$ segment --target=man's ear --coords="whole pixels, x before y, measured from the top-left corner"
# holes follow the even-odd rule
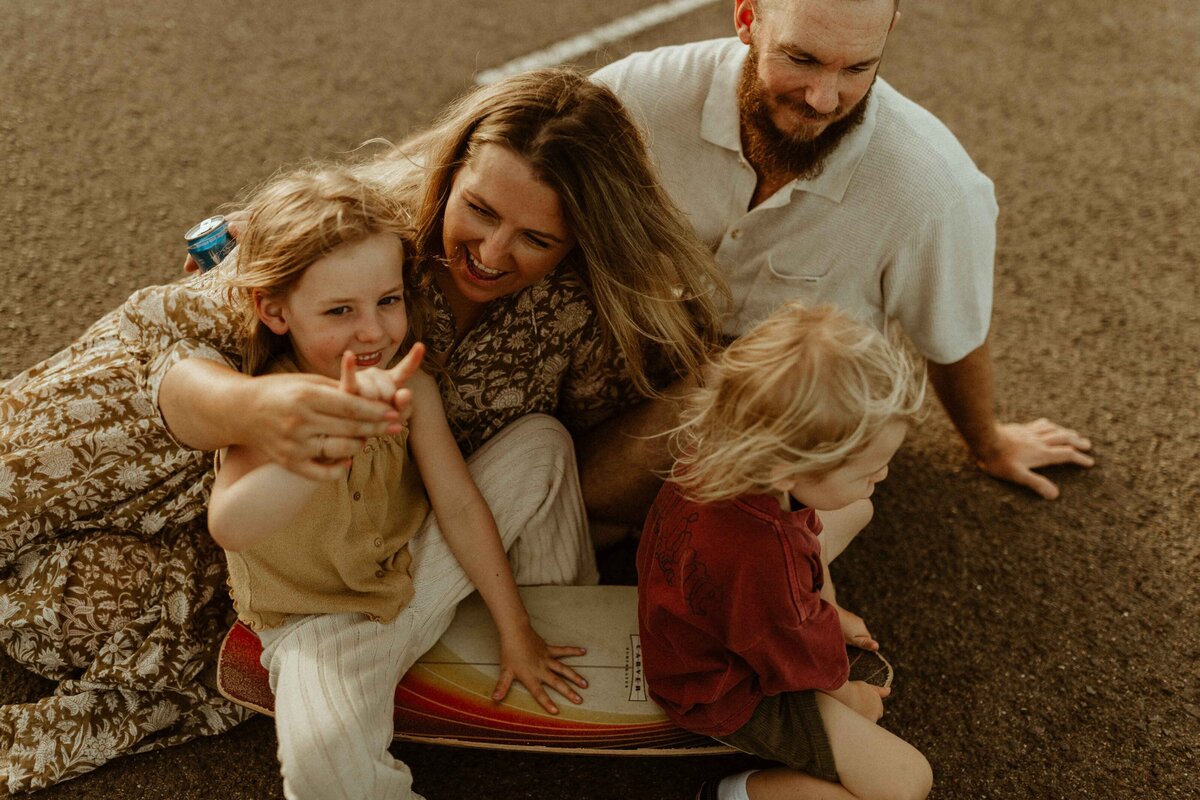
[[[751,41],[751,30],[757,19],[757,11],[754,0],[735,0],[734,19],[737,36],[743,43],[749,45]]]
[[[252,294],[258,319],[274,333],[281,336],[286,334],[289,328],[282,306],[278,299],[271,296],[259,289],[254,289]]]

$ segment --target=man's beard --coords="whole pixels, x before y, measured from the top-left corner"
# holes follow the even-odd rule
[[[738,98],[743,144],[745,155],[760,173],[790,176],[794,179],[811,179],[820,175],[828,157],[848,134],[862,122],[871,90],[844,116],[829,124],[815,137],[807,138],[780,130],[772,119],[768,91],[758,82],[756,49],[752,44],[738,84]],[[814,117],[835,116],[840,109],[829,115],[821,115],[805,102],[801,100],[789,102],[791,108]]]

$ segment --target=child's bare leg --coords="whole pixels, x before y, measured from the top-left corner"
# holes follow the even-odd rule
[[[832,783],[787,767],[777,767],[756,772],[749,777],[746,786],[747,795],[752,800],[860,800],[839,783]]]
[[[829,695],[820,693],[815,696],[834,758],[841,786],[849,792],[849,796],[863,800],[923,800],[930,792],[932,785],[932,771],[926,759],[916,748]],[[758,796],[751,792],[750,796],[758,800]]]
[[[847,643],[869,650],[878,650],[878,644],[871,635],[864,620],[859,616],[842,608],[837,602],[835,589],[829,565],[863,529],[873,516],[873,506],[869,500],[860,500],[846,507],[832,511],[820,511],[819,515],[824,528],[820,535],[822,564],[824,571],[824,584],[820,593],[820,597],[837,608],[844,636]]]
[[[839,783],[832,783],[787,767],[779,767],[752,773],[746,783],[746,794],[754,800],[924,800],[932,788],[932,772],[925,757],[913,747],[849,706],[824,693],[816,693],[816,700],[837,770]]]

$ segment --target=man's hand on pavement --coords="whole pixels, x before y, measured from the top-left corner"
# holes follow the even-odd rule
[[[1059,425],[1043,417],[1028,423],[999,423],[996,427],[996,443],[994,449],[986,455],[976,454],[977,463],[988,474],[1029,488],[1048,500],[1056,499],[1060,493],[1058,487],[1046,477],[1033,471],[1042,467],[1061,464],[1074,464],[1084,467],[1092,467],[1095,459],[1086,453],[1092,446],[1090,440],[1073,430]]]

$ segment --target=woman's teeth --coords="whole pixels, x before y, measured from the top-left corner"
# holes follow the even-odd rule
[[[503,271],[491,269],[482,265],[471,255],[470,251],[464,248],[464,253],[467,265],[470,270],[483,278],[492,279],[499,278],[505,274]]]
[[[360,365],[371,364],[378,360],[381,354],[381,350],[368,354],[356,355],[356,362]]]

